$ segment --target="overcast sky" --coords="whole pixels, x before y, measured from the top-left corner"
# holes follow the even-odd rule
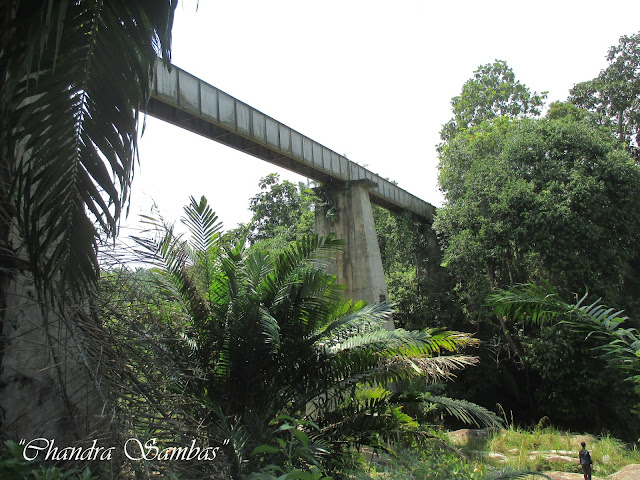
[[[619,36],[640,32],[640,4],[637,0],[577,1],[440,1],[396,0],[392,2],[349,0],[304,1],[259,0],[249,1],[183,0],[178,7],[173,32],[173,63],[292,128],[377,173],[397,182],[400,187],[437,206],[443,202],[437,186],[437,157],[435,149],[440,128],[451,118],[450,98],[459,94],[462,86],[478,66],[497,59],[506,60],[518,79],[533,91],[549,91],[549,101],[565,100],[573,84],[594,78],[606,64],[605,56],[609,47],[618,43]],[[250,219],[249,200],[258,190],[258,179],[274,171],[291,180],[304,179],[262,161],[147,116],[145,132],[140,141],[140,163],[134,177],[131,211],[126,225],[135,224],[139,213],[146,213],[154,200],[166,219],[177,219],[190,195],[207,197],[227,229]]]

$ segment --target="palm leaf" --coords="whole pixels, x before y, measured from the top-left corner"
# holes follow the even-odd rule
[[[622,324],[629,319],[620,311],[606,306],[599,299],[591,303],[587,302],[587,293],[574,304],[563,301],[549,286],[545,289],[530,284],[517,286],[507,291],[499,291],[490,298],[490,303],[499,314],[508,315],[528,321],[538,321],[550,319],[597,340],[599,344],[594,350],[601,352],[609,363],[623,370],[633,372],[629,379],[640,385],[640,335],[635,328],[623,328]]]
[[[50,286],[55,277],[74,294],[79,295],[96,282],[98,271],[96,256],[100,235],[114,236],[128,198],[136,152],[138,108],[148,100],[150,81],[157,53],[168,59],[175,0],[162,2],[117,0],[108,2],[87,0],[78,2],[17,2],[7,23],[9,27],[2,39],[2,57],[1,134],[3,171],[11,173],[2,203],[13,202],[15,217],[26,245],[33,272],[40,289]],[[26,46],[23,50],[9,47]]]
[[[388,330],[379,329],[374,331],[363,334],[352,335],[343,341],[330,347],[329,351],[335,354],[339,352],[350,352],[364,349],[371,353],[375,352],[390,357],[401,354],[411,354],[415,356],[439,354],[442,350],[453,351],[477,343],[470,335],[441,329],[428,329],[421,331],[407,331],[402,329]]]
[[[302,266],[315,262],[321,262],[329,258],[339,250],[344,243],[344,241],[334,239],[331,235],[325,238],[317,235],[308,235],[290,245],[281,251],[273,261],[273,272],[265,278],[264,285],[260,288],[264,293],[265,302],[269,304],[274,302],[277,298],[285,298],[285,293],[291,282],[296,281],[294,273]]]
[[[473,424],[480,428],[493,427],[503,427],[503,421],[500,417],[483,407],[468,401],[448,398],[448,397],[435,396],[427,394],[422,396],[422,401],[433,404],[443,409],[450,415],[467,424]]]
[[[336,316],[330,319],[330,323],[321,324],[309,339],[311,343],[319,342],[324,345],[339,342],[341,339],[349,337],[355,333],[365,333],[384,328],[393,311],[392,303],[382,302],[377,304],[367,305],[363,302],[353,304],[350,302],[341,302],[339,309],[334,312]]]
[[[623,346],[637,352],[636,345],[640,338],[635,328],[625,329],[620,326],[629,318],[623,315],[623,311],[608,307],[599,299],[591,303],[587,303],[588,293],[584,295],[574,304],[569,303],[560,298],[548,285],[546,289],[530,284],[516,286],[509,290],[501,290],[489,297],[489,304],[494,307],[498,314],[537,323],[547,320],[554,321],[568,326],[573,329],[584,333],[588,336],[596,337],[606,343],[599,348],[606,350],[616,350],[615,346]]]

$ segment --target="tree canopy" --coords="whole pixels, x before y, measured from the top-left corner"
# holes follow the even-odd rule
[[[479,353],[484,360],[494,359],[495,371],[484,370],[485,380],[473,379],[474,400],[483,402],[496,401],[518,410],[522,418],[534,418],[545,415],[557,422],[579,421],[570,400],[581,393],[576,388],[583,380],[591,383],[592,389],[582,411],[602,425],[614,423],[616,407],[609,399],[611,390],[620,389],[610,375],[595,374],[588,378],[586,372],[601,370],[578,335],[548,327],[525,328],[507,317],[498,315],[485,304],[492,290],[520,283],[551,284],[564,296],[589,289],[595,296],[602,296],[632,311],[638,308],[638,278],[640,227],[639,208],[640,168],[606,122],[599,121],[596,113],[572,104],[557,102],[552,104],[546,118],[529,118],[534,111],[516,103],[513,110],[486,110],[485,104],[496,92],[489,81],[484,93],[481,70],[463,88],[473,85],[478,88],[468,99],[469,122],[463,122],[465,128],[443,129],[443,142],[440,146],[439,180],[446,202],[436,213],[434,224],[444,247],[443,265],[455,279],[455,288],[467,321],[492,350]],[[501,386],[499,398],[482,386],[488,381]],[[457,127],[456,119],[465,117],[458,115],[449,124]],[[619,415],[619,427],[626,423]]]
[[[279,245],[283,246],[299,237],[312,232],[314,222],[311,207],[315,199],[314,191],[302,183],[295,184],[287,180],[281,181],[278,174],[272,173],[260,179],[259,184],[261,191],[251,198],[249,209],[254,213],[249,228],[248,240],[252,243],[269,239],[279,239]]]
[[[503,116],[515,117],[540,114],[547,92],[538,93],[532,92],[516,78],[512,69],[502,60],[496,60],[492,63],[479,66],[472,78],[465,82],[460,95],[452,98],[451,103],[454,116],[441,130],[441,139],[446,142],[462,130],[479,125],[482,121],[489,120]]]
[[[640,33],[629,36],[621,36],[618,45],[610,47],[606,58],[610,65],[601,71],[597,78],[577,84],[571,89],[569,101],[596,114],[600,123],[609,126],[616,136],[627,144],[637,158],[640,144]]]
[[[629,262],[637,258],[637,246],[640,233],[639,209],[640,169],[623,149],[604,132],[569,117],[556,119],[502,119],[466,130],[451,140],[440,159],[440,183],[445,193],[447,203],[437,214],[434,225],[445,244],[444,264],[463,282],[461,287],[480,304],[485,293],[493,286],[546,279],[568,294],[589,285],[598,293],[619,300]]]

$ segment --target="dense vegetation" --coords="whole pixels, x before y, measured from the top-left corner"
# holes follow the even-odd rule
[[[501,405],[518,424],[534,424],[543,417],[557,426],[595,433],[608,430],[635,441],[638,429],[638,315],[640,311],[640,170],[638,159],[640,79],[640,35],[624,36],[608,53],[609,66],[596,78],[576,85],[566,102],[552,104],[541,118],[546,93],[530,92],[503,60],[479,67],[452,102],[453,118],[443,126],[439,147],[440,184],[447,200],[430,226],[410,216],[375,210],[379,242],[393,302],[371,305],[342,298],[343,287],[325,269],[327,261],[342,247],[341,239],[311,235],[313,215],[328,211],[310,186],[280,181],[276,174],[262,179],[259,192],[250,200],[253,222],[225,233],[207,199],[193,200],[184,209],[185,235],[158,219],[146,218],[147,232],[135,238],[134,261],[145,262],[145,268],[113,267],[99,261],[100,234],[113,238],[128,195],[136,152],[136,109],[148,99],[151,70],[158,54],[168,60],[174,2],[8,2],[2,7],[0,126],[0,323],[3,333],[22,326],[16,313],[30,305],[38,341],[1,337],[0,366],[7,352],[44,346],[47,368],[58,372],[52,414],[72,425],[80,402],[97,402],[103,414],[85,420],[83,433],[68,427],[71,440],[85,443],[92,434],[121,445],[129,438],[157,439],[160,457],[169,458],[193,440],[214,455],[206,461],[128,461],[120,455],[89,470],[68,471],[19,461],[19,447],[10,443],[0,460],[3,475],[46,475],[53,478],[178,475],[184,478],[285,479],[364,478],[378,473],[361,464],[363,452],[386,452],[400,460],[390,479],[416,473],[451,478],[522,478],[525,473],[474,466],[452,453],[442,437],[441,427],[464,423],[496,427],[502,421],[485,406]],[[95,396],[77,399],[62,379],[83,370]],[[632,318],[585,299],[595,295],[626,310]],[[14,305],[17,281],[35,286]],[[31,381],[26,374],[10,380],[22,388]],[[387,329],[392,312],[398,329]],[[476,345],[477,356],[462,351]],[[114,59],[114,44],[124,53]],[[51,319],[61,320],[54,334]]]
[[[546,93],[538,94],[519,82],[504,60],[481,66],[463,87],[461,95],[452,99],[453,118],[443,127],[440,146],[440,182],[446,201],[431,227],[406,214],[400,216],[375,208],[377,231],[391,298],[399,310],[394,316],[396,324],[415,329],[437,325],[474,333],[481,342],[479,353],[483,368],[464,371],[448,391],[486,406],[499,404],[524,424],[535,424],[542,416],[565,428],[613,431],[633,439],[639,425],[636,417],[629,413],[636,399],[623,373],[605,368],[605,361],[592,353],[595,338],[585,339],[585,334],[545,324],[527,325],[508,315],[497,315],[486,299],[494,290],[528,282],[552,286],[562,298],[580,297],[588,289],[592,297],[601,297],[630,313],[630,327],[637,327],[640,292],[640,215],[640,168],[637,162],[637,122],[632,105],[638,105],[640,95],[636,86],[640,75],[639,36],[622,37],[607,55],[610,65],[596,79],[574,86],[567,102],[554,102],[541,118]]]
[[[511,69],[502,60],[480,67],[452,102],[454,117],[441,131],[439,180],[447,202],[438,210],[434,224],[442,247],[442,266],[426,295],[406,296],[407,287],[416,291],[430,280],[417,278],[398,284],[399,268],[388,270],[392,300],[398,300],[403,315],[414,318],[435,318],[422,301],[427,296],[446,308],[448,325],[476,333],[484,348],[480,350],[482,369],[465,372],[460,379],[469,398],[483,405],[500,404],[520,422],[534,425],[542,416],[565,428],[613,431],[629,439],[637,438],[638,418],[629,413],[636,399],[623,373],[605,368],[605,362],[590,350],[598,344],[593,337],[549,324],[527,325],[510,315],[497,314],[486,302],[492,290],[529,282],[554,288],[562,298],[580,297],[588,289],[591,296],[603,298],[630,313],[629,327],[637,327],[639,290],[640,232],[638,194],[640,187],[640,168],[637,163],[636,121],[630,105],[638,105],[637,79],[640,75],[639,36],[624,37],[609,52],[610,65],[596,80],[575,86],[567,103],[552,103],[543,119],[538,114],[544,95],[533,93],[517,81]],[[394,225],[407,225],[408,219],[394,219]],[[385,236],[381,243],[386,245],[395,241]],[[411,258],[406,250],[395,258]],[[626,104],[615,97],[625,95]]]

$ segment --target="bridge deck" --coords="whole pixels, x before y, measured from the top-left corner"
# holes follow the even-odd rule
[[[372,181],[376,186],[370,189],[371,202],[392,210],[407,210],[431,221],[435,209],[432,205],[407,192],[396,185],[294,130],[179,68],[172,66],[171,71],[158,62],[150,101],[146,113],[171,123],[322,183],[362,181]]]

